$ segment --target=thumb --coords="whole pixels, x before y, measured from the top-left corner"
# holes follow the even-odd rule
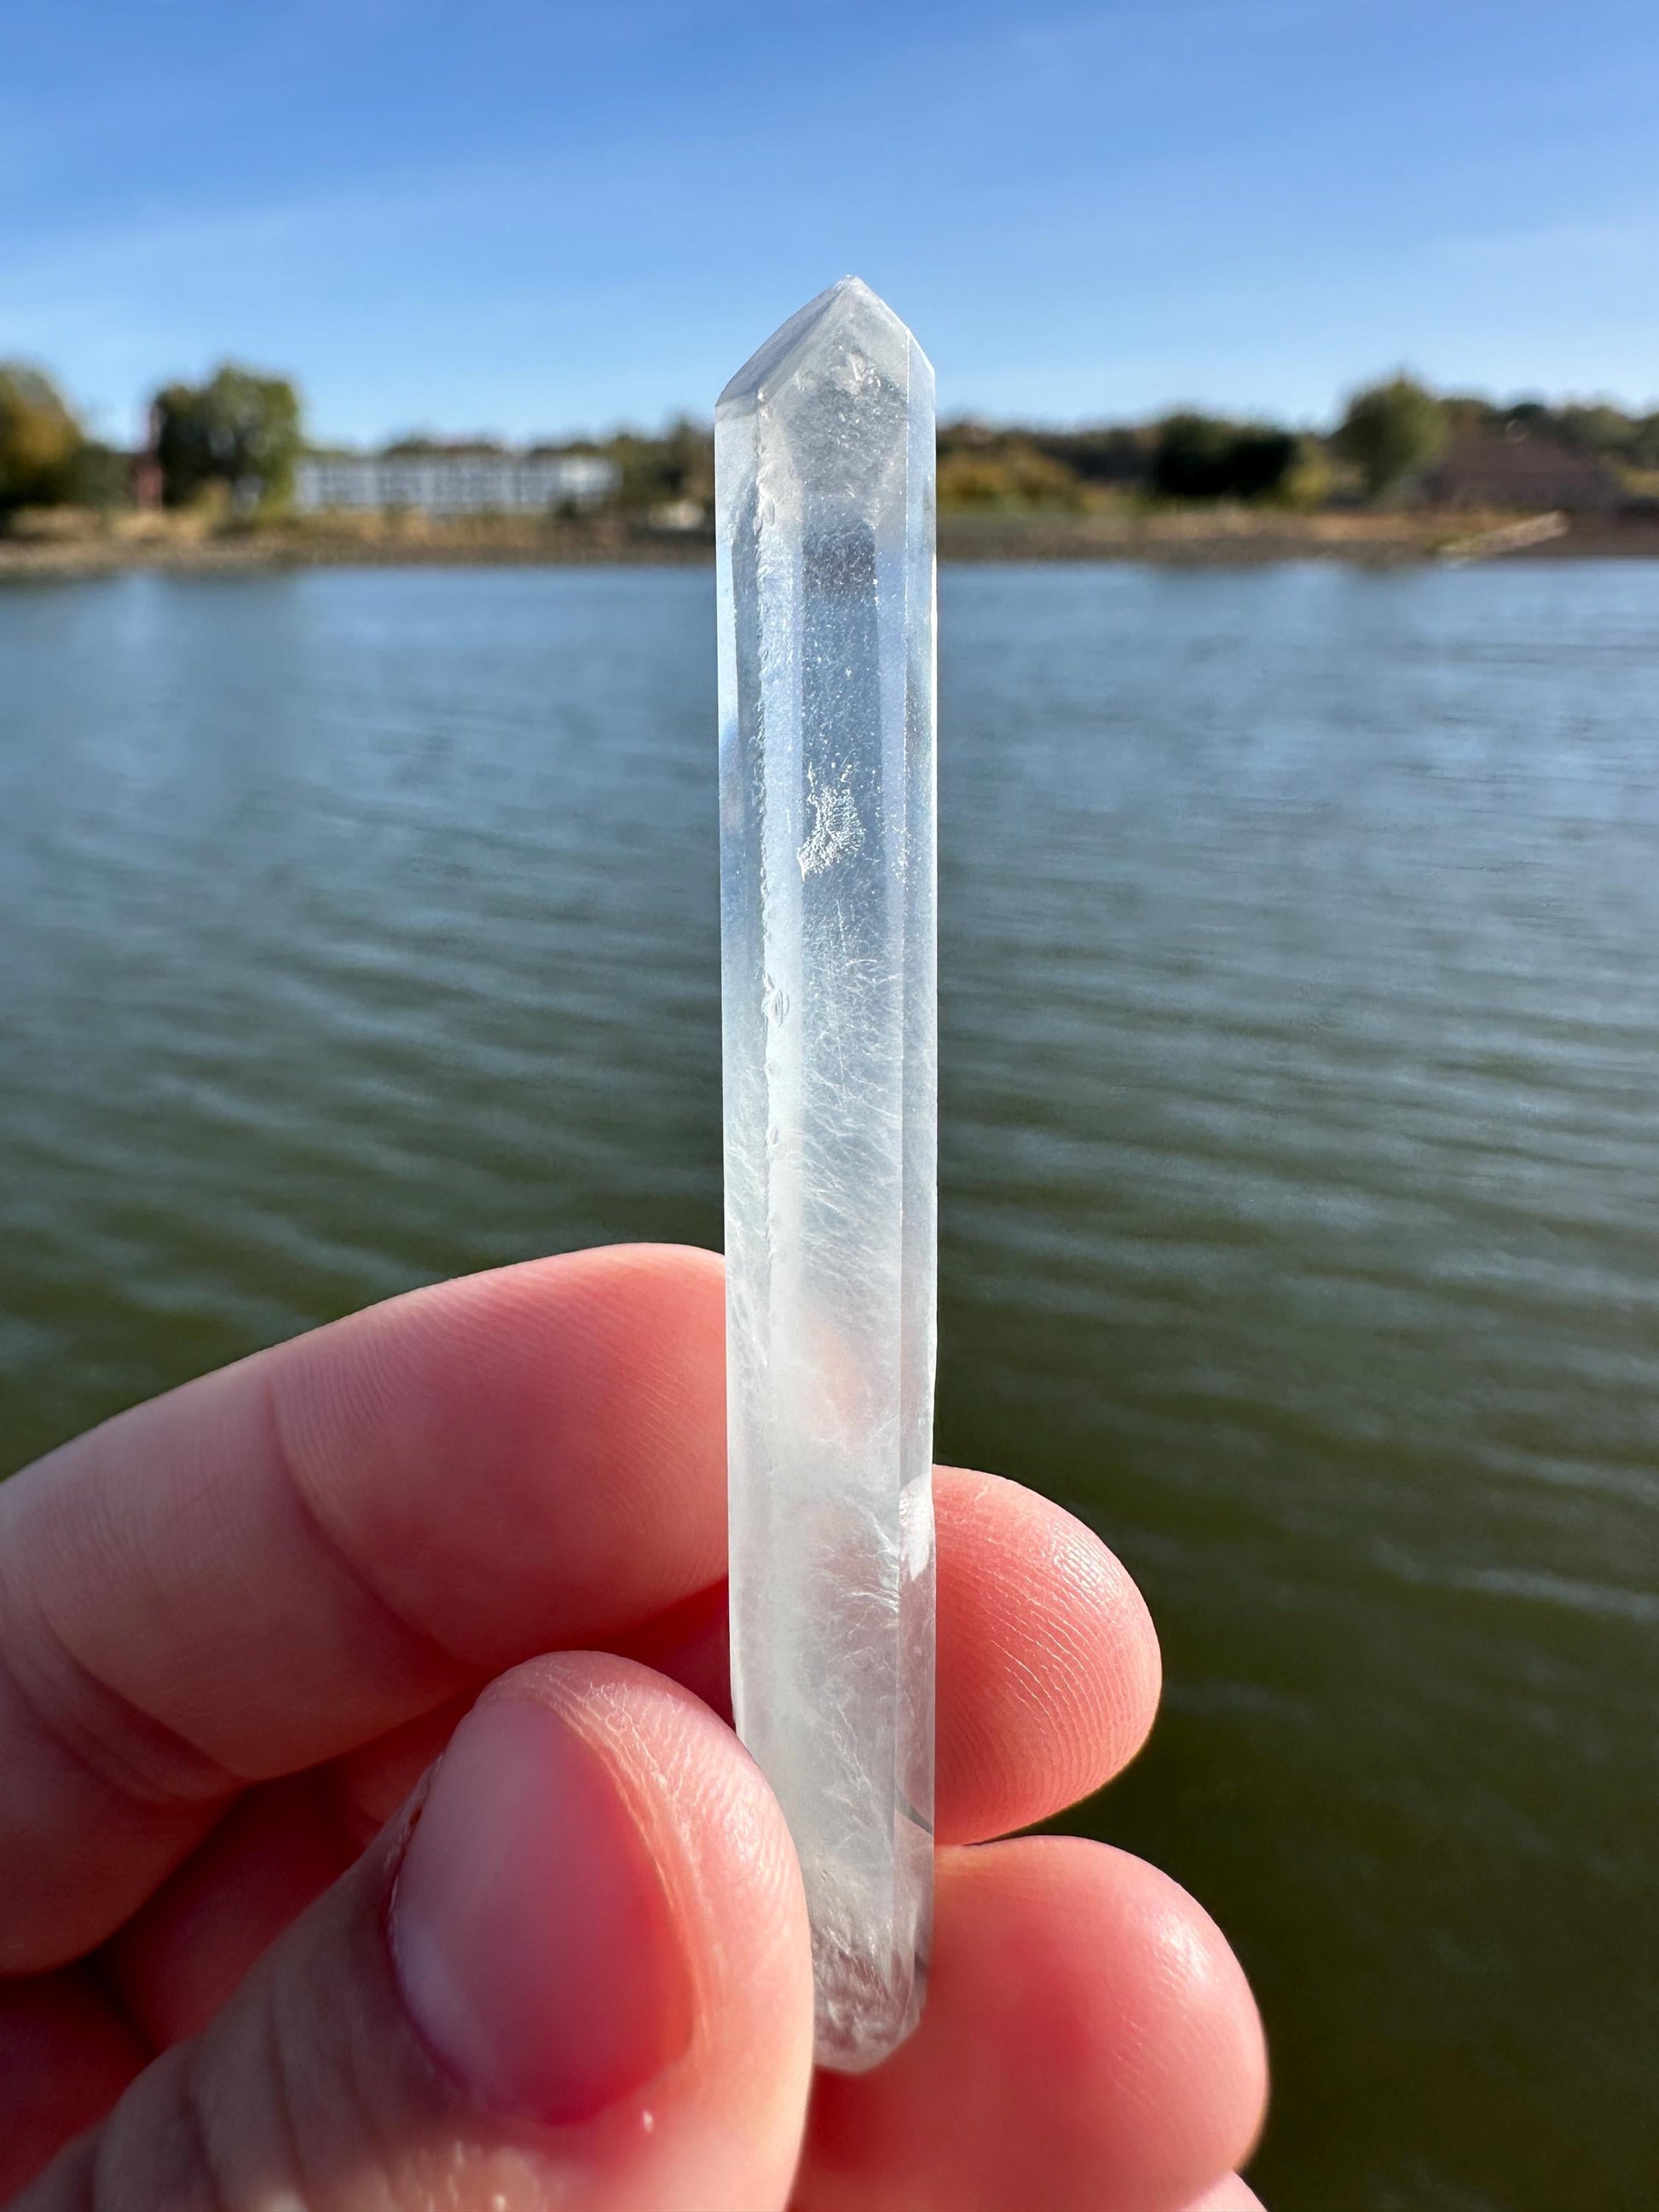
[[[780,1812],[730,1731],[690,1695],[631,1662],[580,1653],[533,1662],[499,1680],[464,1721],[428,1784],[358,1863],[274,1946],[203,2035],[157,2059],[98,2130],[69,2148],[21,2201],[30,2212],[211,2206],[218,2212],[444,2206],[462,2212],[778,2212],[788,2196],[811,2067],[811,1972],[800,1880]]]

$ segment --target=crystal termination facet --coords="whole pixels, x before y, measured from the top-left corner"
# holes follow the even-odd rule
[[[864,284],[848,277],[786,322],[728,385],[716,410],[732,1676],[738,1729],[782,1803],[803,1869],[813,1937],[819,2062],[852,2071],[874,2064],[908,2033],[921,2010],[931,1928],[934,1607],[931,1455],[935,1335],[934,411],[933,370],[908,331]]]

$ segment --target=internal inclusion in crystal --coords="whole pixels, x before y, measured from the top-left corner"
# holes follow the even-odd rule
[[[723,981],[733,1695],[739,1730],[779,1796],[800,1856],[814,1936],[819,2058],[849,2069],[873,2064],[908,2033],[921,2008],[931,1923],[933,1664],[933,1540],[930,1483],[935,1324],[934,578],[933,371],[905,326],[859,281],[847,278],[786,323],[728,386],[717,408]]]

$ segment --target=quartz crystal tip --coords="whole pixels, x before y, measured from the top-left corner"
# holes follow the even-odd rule
[[[800,356],[811,350],[854,352],[864,336],[873,341],[872,350],[888,355],[890,365],[908,368],[911,359],[927,372],[929,409],[932,404],[932,368],[911,332],[890,307],[860,277],[848,274],[819,294],[785,321],[731,378],[719,397],[717,409],[759,400],[801,365]]]
[[[910,2031],[921,2006],[931,1929],[934,1542],[930,1490],[935,1322],[934,418],[933,369],[905,325],[859,278],[846,277],[785,322],[727,384],[716,410],[731,1600],[733,1702],[740,1735],[769,1779],[790,1825],[803,1871],[813,1936],[819,2060],[848,2070],[873,2065]]]

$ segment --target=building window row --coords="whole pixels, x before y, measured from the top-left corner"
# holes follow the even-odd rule
[[[542,456],[306,457],[295,465],[294,501],[301,511],[335,509],[404,509],[432,514],[538,513],[567,506],[589,509],[603,502],[617,488],[620,472],[613,461],[596,455]]]

